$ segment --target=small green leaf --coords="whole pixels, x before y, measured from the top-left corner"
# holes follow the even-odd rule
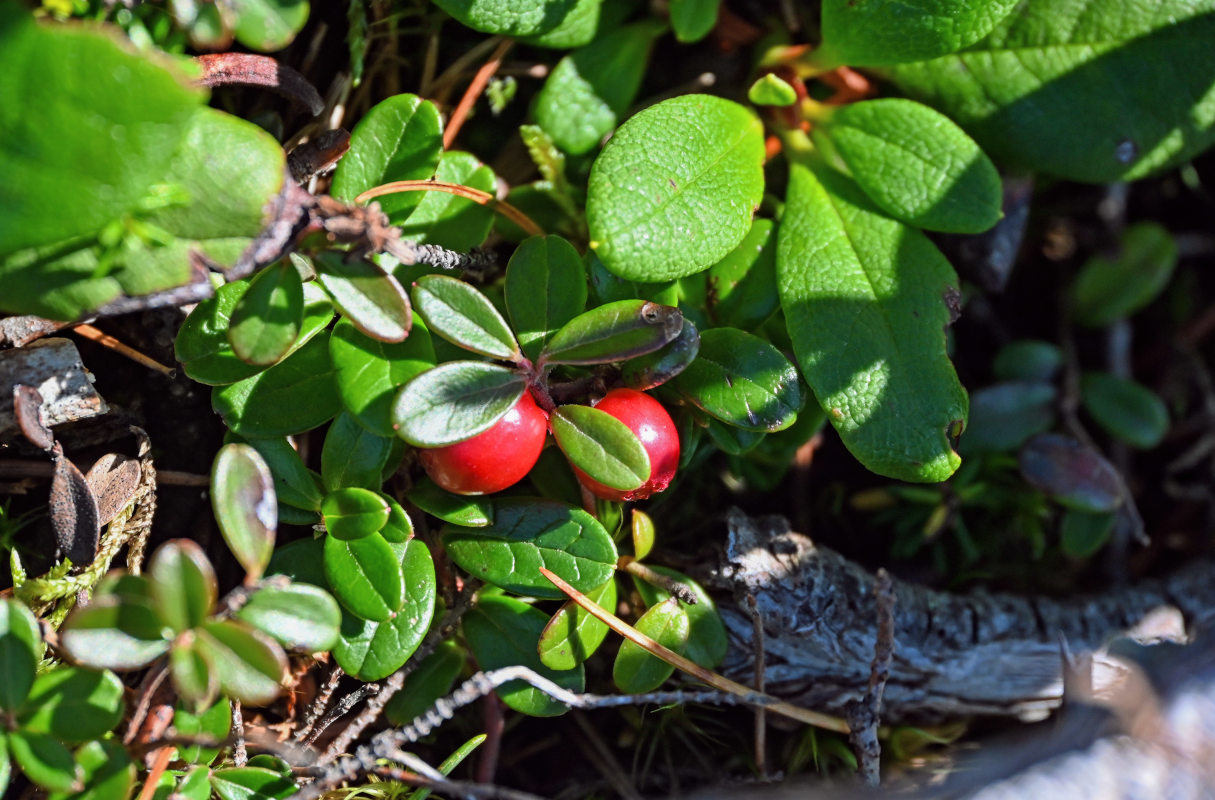
[[[1103,327],[1130,316],[1147,305],[1159,295],[1168,283],[1178,259],[1176,241],[1164,227],[1154,222],[1142,222],[1128,228],[1122,237],[1122,251],[1116,259],[1094,256],[1081,268],[1073,290],[1075,319],[1081,324],[1093,327]]]
[[[404,576],[404,599],[394,616],[384,622],[358,619],[348,613],[343,615],[340,639],[332,651],[337,664],[348,674],[362,681],[374,681],[387,677],[401,667],[417,648],[430,626],[435,607],[437,587],[433,559],[425,544],[416,539],[398,547],[404,552],[398,561],[394,553],[393,561]]]
[[[1,599],[0,604],[0,674],[3,678],[0,682],[0,711],[11,713],[18,711],[24,704],[35,679],[35,669],[42,651],[41,636],[36,618],[23,603],[13,599]]]
[[[717,22],[718,10],[721,0],[670,0],[670,21],[677,40],[686,43],[696,42],[705,37],[713,29]]]
[[[390,544],[402,544],[409,541],[414,536],[413,524],[407,513],[394,498],[383,492],[376,492],[387,503],[390,511],[388,520],[379,532]]]
[[[435,354],[429,333],[420,317],[415,317],[409,335],[403,342],[391,343],[380,342],[364,335],[347,318],[341,318],[333,330],[329,345],[338,390],[344,407],[368,430],[380,436],[395,436],[391,416],[392,401],[400,386],[436,364]]]
[[[444,526],[444,541],[452,560],[473,576],[514,592],[536,597],[560,599],[565,596],[537,570],[543,565],[583,592],[600,587],[614,572],[617,554],[610,536],[596,519],[581,509],[560,502],[545,500],[503,499],[496,502],[494,524],[483,528],[469,529]]]
[[[656,536],[655,526],[649,515],[634,508],[631,512],[631,536],[634,553],[634,558],[640,561],[646,558],[653,548]]]
[[[1062,516],[1060,527],[1060,542],[1062,551],[1071,558],[1086,559],[1093,557],[1110,539],[1116,522],[1116,514],[1108,512],[1100,513],[1090,513],[1068,508]]]
[[[717,323],[747,330],[755,329],[775,312],[779,306],[776,272],[777,239],[775,225],[770,219],[758,218],[737,248],[707,271],[707,288],[709,296],[709,312]]]
[[[692,94],[663,101],[630,118],[616,132],[593,165],[589,180],[586,214],[593,247],[610,271],[626,279],[649,281],[673,279],[705,269],[734,249],[747,233],[762,195],[764,152],[762,125],[745,107],[721,98]]]
[[[293,584],[282,588],[263,588],[254,593],[236,615],[238,619],[273,637],[287,648],[309,652],[328,651],[338,639],[341,620],[341,609],[331,595],[322,589],[308,584]]]
[[[191,708],[202,709],[213,703],[219,692],[218,675],[209,662],[206,654],[206,648],[199,646],[197,635],[191,630],[177,639],[169,652],[168,664],[173,686],[181,700]]]
[[[697,599],[697,604],[681,606],[689,619],[689,634],[686,648],[682,653],[696,663],[708,669],[716,669],[726,657],[730,645],[725,625],[712,599],[700,584],[681,572],[661,566],[650,566],[652,570],[677,581],[689,588]],[[665,591],[634,576],[634,583],[646,606],[655,606],[668,600],[670,595]]]
[[[604,0],[576,0],[574,7],[568,11],[557,26],[539,35],[527,37],[523,40],[528,45],[558,49],[569,49],[584,46],[592,40],[599,29],[609,27],[614,17],[613,8],[603,8]],[[418,796],[409,800],[422,800]]]
[[[484,243],[493,224],[493,211],[473,200],[440,191],[427,191],[401,226],[402,238],[420,243],[433,244],[450,249],[465,252]],[[496,179],[492,170],[469,153],[447,150],[442,156],[434,176],[435,181],[456,184],[492,194],[497,190]]]
[[[242,360],[257,365],[272,365],[285,356],[298,337],[303,323],[304,309],[303,285],[297,270],[287,261],[263,270],[254,277],[233,310],[228,329],[229,341],[236,356]]]
[[[76,762],[71,752],[51,735],[29,731],[11,731],[7,736],[9,751],[13,759],[29,780],[47,790],[63,792],[81,790],[83,781],[83,770]]]
[[[624,360],[649,353],[659,349],[676,338],[682,330],[683,318],[678,309],[639,299],[618,301],[599,306],[576,316],[554,334],[540,355],[540,362],[550,364],[590,365]]]
[[[351,414],[344,412],[336,417],[327,432],[323,443],[321,457],[321,474],[325,488],[330,491],[345,487],[359,487],[371,490],[378,490],[382,484],[382,474],[393,446],[394,440],[373,434],[358,424]]]
[[[271,52],[283,49],[293,41],[308,19],[310,4],[301,0],[234,0],[235,24],[233,30],[239,43],[251,49],[264,52]]]
[[[406,585],[399,560],[388,542],[377,533],[357,539],[346,541],[333,536],[326,537],[324,548],[324,564],[326,579],[334,594],[342,605],[363,619],[378,622],[388,621],[401,606],[406,594]]]
[[[1121,483],[1116,468],[1097,451],[1073,439],[1057,434],[1044,433],[1031,438],[1021,448],[1018,459],[1021,474],[1028,483],[1068,508],[1091,513],[1111,512],[1122,504]]]
[[[274,481],[266,462],[254,446],[243,444],[227,444],[216,455],[211,477],[212,506],[224,540],[252,580],[260,579],[272,554],[276,535],[278,512]],[[284,441],[284,445],[293,454],[300,470],[304,469],[297,454]],[[311,481],[305,476],[300,485],[311,486]]]
[[[949,303],[957,294],[957,279],[951,266],[924,235],[874,211],[864,196],[841,175],[829,169],[796,164],[791,169],[785,213],[780,226],[777,257],[781,304],[802,373],[847,447],[870,471],[907,481],[932,482],[946,479],[961,463],[950,442],[967,418],[967,397],[946,354],[944,329],[951,321]]]
[[[479,354],[502,360],[517,360],[520,356],[519,346],[508,324],[483,294],[467,283],[445,275],[426,275],[416,281],[411,292],[414,304],[425,320],[430,331],[458,346]]]
[[[468,740],[443,761],[439,766],[439,772],[444,775],[449,775],[488,738],[488,734],[477,734]],[[431,788],[427,787],[418,789],[409,795],[408,800],[426,800],[433,793]]]
[[[622,644],[613,665],[613,679],[618,688],[627,693],[642,693],[655,690],[674,672],[675,667],[646,652],[642,647],[626,639]],[[690,623],[687,613],[676,598],[670,598],[647,610],[637,621],[635,627],[640,632],[677,653],[683,653],[688,643]]]
[[[824,0],[822,7],[822,54],[816,54],[817,62],[827,65],[875,66],[926,59],[958,51],[982,39],[1017,5],[1017,0],[915,0],[899,3],[858,3],[847,0]]]
[[[61,647],[75,660],[92,667],[122,670],[143,667],[169,648],[165,628],[148,602],[115,596],[99,596],[86,607],[77,609],[67,620],[60,636]]]
[[[372,490],[355,487],[347,487],[332,491],[323,498],[321,509],[324,523],[329,534],[337,539],[350,541],[365,538],[378,532],[388,520],[390,512],[387,502],[378,494]]]
[[[208,621],[196,630],[198,647],[216,673],[221,689],[228,696],[250,705],[267,705],[280,694],[287,671],[287,661],[280,647],[267,636],[232,620]]]
[[[816,145],[839,156],[854,180],[881,209],[897,219],[922,229],[955,233],[977,233],[991,228],[1001,217],[1002,189],[999,175],[989,159],[963,130],[943,115],[922,104],[899,97],[859,102],[830,110],[811,130]]]
[[[627,387],[642,391],[647,391],[666,383],[683,372],[697,358],[700,348],[700,335],[695,325],[689,320],[685,318],[679,335],[660,350],[626,361],[621,368],[621,379]]]
[[[484,33],[501,34],[513,37],[541,35],[557,27],[571,14],[577,5],[577,0],[536,0],[523,3],[512,2],[508,0],[435,0],[435,4],[464,25]]]
[[[789,106],[796,102],[797,98],[796,90],[789,84],[774,73],[768,72],[754,82],[748,91],[748,100],[754,104],[781,107]]]
[[[607,134],[612,132],[635,100],[647,67],[652,46],[665,27],[654,20],[621,27],[603,34],[590,44],[564,57],[551,71],[536,99],[534,112],[538,124],[562,150],[575,155],[591,152]]]
[[[429,709],[434,702],[448,693],[466,661],[466,654],[456,642],[448,640],[442,643],[409,674],[402,688],[388,702],[384,709],[386,718],[394,725],[406,725]]]
[[[135,785],[136,777],[136,767],[121,742],[114,740],[88,742],[77,749],[74,755],[77,764],[82,768],[84,788],[82,792],[74,794],[51,793],[48,800],[128,800]],[[0,747],[0,760],[7,761],[7,757]],[[4,792],[3,779],[0,779],[0,793]]]
[[[210,612],[217,598],[217,583],[214,571],[202,548],[192,540],[177,539],[164,543],[153,555],[148,570],[150,581],[150,598],[162,620],[177,633],[199,625]]]
[[[223,741],[228,736],[231,726],[231,703],[225,698],[220,698],[216,703],[198,715],[182,708],[176,709],[173,720],[174,728],[184,737],[209,738],[218,742]],[[181,759],[187,763],[202,764],[212,763],[218,756],[219,750],[215,748],[204,748],[198,745],[180,745],[178,753]]]
[[[672,385],[698,407],[717,419],[745,430],[772,432],[782,430],[793,424],[802,405],[802,398],[796,368],[771,344],[751,334],[732,328],[717,328],[701,333],[699,355],[693,363],[675,378]]]
[[[221,800],[283,800],[296,792],[298,788],[295,782],[270,769],[252,766],[219,769],[213,772],[210,779],[212,787]]]
[[[605,640],[610,628],[573,601],[567,601],[549,620],[540,636],[538,650],[540,661],[547,667],[557,670],[570,670],[587,660]],[[588,599],[610,612],[614,612],[617,600],[617,590],[615,578],[611,578],[600,587],[585,594]]]
[[[226,386],[217,386],[212,391],[212,405],[229,428],[242,436],[253,437],[268,437],[300,433],[323,424],[341,409],[333,378],[334,372],[328,351],[328,333],[314,338],[282,362],[257,375]]]
[[[37,678],[29,695],[25,712],[19,717],[22,730],[53,735],[59,741],[72,743],[81,742],[100,737],[114,728],[123,716],[124,685],[113,672],[88,670],[74,667],[60,667]]]
[[[1013,381],[993,385],[971,393],[969,423],[960,441],[960,449],[967,455],[991,452],[1004,452],[1016,450],[1030,437],[1050,429],[1055,422],[1057,394],[1055,387],[1048,383]]]
[[[1051,381],[1063,363],[1063,355],[1061,349],[1053,343],[1037,340],[1022,339],[1013,341],[999,349],[992,363],[993,372],[998,379],[1004,381]]]
[[[442,153],[442,122],[438,111],[433,104],[412,94],[400,94],[381,101],[365,113],[351,132],[350,149],[337,164],[330,193],[340,200],[351,201],[362,192],[390,181],[423,180],[434,174]],[[376,200],[394,223],[400,222],[416,207],[422,196],[415,191],[382,196]]]
[[[638,437],[622,422],[604,411],[581,405],[566,405],[558,408],[551,417],[552,431],[558,445],[574,466],[580,469],[596,481],[614,489],[630,491],[639,487],[649,479],[651,468],[649,456]]]
[[[1084,408],[1107,432],[1135,448],[1151,449],[1162,441],[1169,429],[1169,414],[1166,406],[1159,396],[1141,384],[1103,372],[1086,372],[1081,379],[1081,392]]]
[[[557,671],[545,666],[538,655],[536,645],[549,619],[544,613],[518,600],[503,596],[481,596],[476,607],[466,614],[462,621],[463,634],[481,670],[489,670],[518,665],[526,666],[570,691],[579,692],[584,691],[585,677],[582,664],[571,670]],[[499,697],[511,708],[527,715],[549,717],[564,714],[569,708],[522,681],[512,681],[496,689]]]
[[[409,500],[425,512],[445,522],[462,527],[479,528],[491,525],[494,516],[492,500],[485,496],[474,496],[458,495],[445,491],[427,477],[417,481],[408,494]]]
[[[514,407],[525,390],[525,378],[511,369],[496,365],[470,361],[447,362],[424,372],[405,385],[398,394],[393,406],[393,419],[398,435],[410,444],[420,447],[437,447],[464,441],[489,429]]]
[[[412,317],[408,296],[397,280],[370,261],[362,258],[349,260],[343,255],[332,251],[324,251],[316,256],[317,278],[345,318],[349,319],[357,329],[370,338],[387,343],[401,342],[409,335]]]
[[[506,307],[523,352],[530,359],[536,359],[545,342],[561,327],[583,311],[587,298],[586,277],[579,254],[566,240],[558,236],[530,237],[520,245],[511,257],[506,271],[505,288]]]

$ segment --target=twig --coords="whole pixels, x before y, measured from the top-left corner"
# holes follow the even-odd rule
[[[75,326],[74,331],[83,337],[114,351],[137,363],[170,377],[175,374],[175,370],[160,363],[146,355],[132,348],[113,337],[88,324],[81,323]]]
[[[378,693],[381,687],[375,683],[366,683],[361,685],[341,698],[324,716],[311,732],[302,741],[306,744],[312,745],[326,729],[346,714],[356,705],[363,700]],[[333,757],[328,752],[322,761],[329,760]],[[335,749],[331,744],[330,753],[334,753]],[[341,753],[343,749],[337,749],[336,753]]]
[[[440,191],[468,199],[494,210],[514,223],[530,235],[543,235],[544,231],[523,212],[506,202],[487,192],[458,184],[432,180],[406,180],[404,181],[393,181],[368,189],[355,198],[355,203],[362,203],[374,198],[389,194],[410,191]]]
[[[245,735],[241,702],[233,698],[231,705],[231,735],[233,742],[233,759],[235,766],[242,767],[247,764],[248,758],[245,742]]]
[[[684,583],[654,570],[644,564],[629,557],[623,557],[621,560],[624,570],[677,598],[680,602],[690,605],[696,605],[698,601],[694,592]]]
[[[502,39],[487,61],[478,69],[445,127],[443,139],[444,148],[449,150],[473,106],[500,65],[502,60],[515,43],[512,39]]]
[[[755,644],[755,667],[754,682],[755,690],[762,693],[766,691],[766,672],[763,623],[754,594],[748,593],[746,598],[753,623],[753,640]],[[754,743],[756,767],[762,781],[768,778],[766,760],[766,709],[757,706],[754,713]]]
[[[324,683],[308,709],[302,727],[295,733],[295,741],[300,742],[307,742],[309,734],[318,720],[324,712],[345,673],[334,663]]]
[[[138,690],[138,698],[122,740],[124,745],[128,745],[132,743],[142,727],[151,707],[152,700],[168,674],[167,661],[160,659],[152,665],[142,680]]]
[[[858,760],[858,775],[866,786],[877,786],[880,782],[880,759],[881,749],[878,735],[882,698],[889,675],[893,655],[895,634],[894,617],[895,596],[892,578],[884,569],[879,569],[875,577],[874,595],[877,607],[878,624],[867,692],[863,698],[849,705],[847,717],[851,732],[849,736]]]

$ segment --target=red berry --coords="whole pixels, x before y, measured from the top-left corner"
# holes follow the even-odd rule
[[[680,449],[678,432],[670,416],[663,406],[647,394],[631,389],[621,388],[610,391],[595,407],[623,422],[641,441],[650,459],[651,470],[649,479],[639,487],[627,492],[608,487],[592,479],[580,470],[573,468],[579,481],[596,496],[606,500],[627,501],[644,499],[667,488],[675,473],[679,463]]]
[[[436,484],[450,492],[468,495],[488,494],[503,490],[523,479],[536,463],[543,448],[547,431],[547,415],[537,405],[529,392],[525,392],[517,404],[490,429],[467,440],[452,445],[420,450],[419,457],[426,472]]]

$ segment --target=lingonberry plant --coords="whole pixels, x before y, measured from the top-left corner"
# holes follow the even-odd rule
[[[223,551],[170,532],[142,565],[154,470],[143,452],[138,493],[103,515],[94,488],[38,419],[44,397],[5,385],[23,436],[54,459],[55,531],[71,529],[52,566],[31,578],[13,548],[13,599],[0,600],[0,791],[15,766],[54,797],[186,796],[284,797],[300,790],[301,758],[245,755],[241,706],[259,707],[303,748],[342,715],[324,710],[342,681],[377,684],[370,711],[336,737],[326,760],[347,751],[380,710],[394,725],[410,724],[467,672],[525,665],[564,690],[655,691],[680,667],[707,681],[728,655],[727,627],[703,585],[702,551],[670,552],[683,572],[655,564],[666,536],[686,544],[721,484],[770,490],[812,454],[826,424],[867,472],[905,483],[838,491],[821,505],[851,508],[884,526],[896,557],[930,550],[947,576],[998,571],[1002,539],[1028,540],[1037,560],[1053,536],[1064,559],[1086,560],[1124,529],[1144,535],[1131,484],[1081,429],[1081,409],[1121,452],[1159,447],[1176,410],[1127,370],[1084,365],[1073,343],[1031,340],[999,328],[989,381],[968,394],[954,365],[953,325],[984,280],[964,284],[946,254],[963,246],[1013,251],[1025,223],[1026,174],[1093,183],[1132,181],[1185,164],[1215,142],[1215,0],[926,0],[906,6],[838,0],[799,5],[686,0],[649,4],[587,0],[349,0],[332,8],[296,1],[130,4],[0,1],[0,311],[66,321],[174,306],[188,309],[173,348],[184,375],[206,387],[225,431],[209,481],[216,521],[245,579],[224,587]],[[1179,254],[1168,228],[1148,221],[1123,230],[1118,257],[1093,256],[1068,283],[1061,328],[1117,329],[1167,291]],[[362,751],[355,767],[309,769],[315,794],[367,772],[434,785],[485,739],[471,737],[437,771],[386,745]],[[492,688],[508,708],[537,718],[565,713],[570,703],[515,680]],[[684,59],[733,65],[719,85],[682,83]],[[488,704],[485,778],[492,777],[503,728],[498,703]],[[124,710],[120,672],[147,668],[136,702]],[[611,624],[633,637],[604,656]],[[172,714],[174,736],[155,726],[151,706]],[[125,545],[129,572],[104,575]],[[85,708],[74,728],[61,709]],[[848,722],[812,717],[837,732]]]

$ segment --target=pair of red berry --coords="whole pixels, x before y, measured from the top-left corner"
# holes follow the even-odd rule
[[[440,486],[449,491],[461,494],[487,494],[503,490],[523,479],[536,463],[543,448],[548,428],[548,416],[537,404],[529,392],[525,392],[513,409],[490,429],[470,439],[452,445],[420,451],[420,460],[428,475]],[[679,463],[679,437],[673,421],[662,405],[648,395],[632,389],[621,388],[610,391],[595,407],[623,422],[641,441],[649,456],[651,467],[650,477],[642,486],[627,492],[611,488],[595,481],[575,467],[574,471],[583,486],[601,499],[620,501],[644,499],[667,488]]]

